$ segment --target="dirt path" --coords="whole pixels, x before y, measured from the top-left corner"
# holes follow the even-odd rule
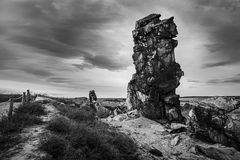
[[[102,120],[109,124],[118,128],[121,132],[125,133],[135,140],[139,146],[143,151],[148,152],[153,149],[162,152],[162,156],[151,156],[147,155],[142,159],[160,159],[177,160],[181,159],[188,160],[192,159],[196,160],[207,160],[209,159],[200,155],[196,155],[193,148],[196,143],[201,143],[195,141],[189,137],[186,133],[170,134],[168,129],[162,125],[156,122],[146,118],[141,117],[136,119],[125,121],[112,121]]]
[[[44,155],[44,153],[41,153],[38,149],[38,147],[40,139],[40,135],[46,132],[47,132],[45,128],[46,127],[46,123],[41,124],[43,125],[37,125],[29,127],[24,129],[20,135],[24,142],[19,144],[20,145],[15,146],[8,151],[5,155],[4,157],[8,157],[10,158],[5,158],[5,160],[34,160]],[[43,105],[45,106],[47,113],[47,115],[41,116],[41,117],[44,122],[48,122],[49,121],[58,114],[58,110],[53,106],[54,105],[48,104]]]

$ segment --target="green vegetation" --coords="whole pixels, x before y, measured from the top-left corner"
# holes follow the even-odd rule
[[[24,105],[20,105],[19,107],[15,109],[13,114],[11,118],[9,118],[5,116],[0,120],[0,153],[6,151],[7,149],[20,141],[19,138],[16,138],[16,133],[18,133],[25,127],[37,124],[41,124],[42,122],[42,120],[38,117],[41,115],[42,115],[46,114],[44,110],[44,107],[40,104],[35,102],[35,103],[28,104]]]
[[[137,160],[137,147],[133,140],[128,137],[124,134],[120,133],[114,128],[106,124],[96,120],[94,115],[92,111],[85,108],[80,109],[63,106],[54,104],[59,109],[63,116],[57,117],[49,122],[47,129],[51,131],[51,135],[47,135],[42,138],[40,148],[48,154],[44,159],[73,160],[133,160]]]

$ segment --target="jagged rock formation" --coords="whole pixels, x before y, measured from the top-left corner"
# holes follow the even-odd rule
[[[97,97],[95,91],[94,90],[90,90],[89,93],[89,99],[90,103],[94,103],[92,102],[97,101]]]
[[[189,130],[195,137],[206,141],[207,140],[211,142],[220,143],[226,146],[234,147],[238,150],[240,150],[240,103],[236,103],[234,106],[232,102],[231,105],[227,105],[227,103],[222,104],[219,106],[215,103],[216,104],[207,102],[209,103],[203,102],[205,103],[199,103],[199,105],[192,108],[189,113],[188,123]],[[213,102],[217,102],[218,99],[214,99],[212,100]]]
[[[180,85],[179,81],[184,72],[181,69],[179,64],[175,62],[174,49],[178,44],[177,40],[172,39],[178,34],[176,27],[176,25],[173,21],[174,18],[172,17],[168,19],[160,20],[160,14],[152,14],[136,22],[135,30],[132,32],[134,40],[134,53],[132,56],[134,63],[136,71],[128,85],[128,92],[127,103],[130,108],[139,110],[143,116],[153,119],[167,119],[170,121],[182,121],[183,117],[181,114],[179,96],[175,94],[175,89]]]
[[[89,94],[90,108],[94,111],[95,115],[97,113],[97,109],[96,104],[97,98],[96,94],[94,90],[90,90],[89,93]]]

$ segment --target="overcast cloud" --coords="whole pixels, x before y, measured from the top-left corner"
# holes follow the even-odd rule
[[[125,97],[127,84],[134,72],[131,58],[133,43],[131,32],[134,28],[135,21],[151,13],[160,13],[164,19],[174,15],[179,33],[178,39],[179,44],[176,50],[176,57],[185,72],[185,76],[181,80],[181,85],[177,91],[182,95],[214,95],[218,94],[235,95],[240,93],[239,77],[240,61],[240,0],[227,0],[223,1],[215,0],[133,0],[0,0],[0,72],[2,84],[6,84],[1,89],[14,88],[20,91],[28,87],[39,92],[46,92],[51,94],[69,96],[86,96],[89,89],[95,89],[100,97]],[[223,92],[228,88],[229,92]]]

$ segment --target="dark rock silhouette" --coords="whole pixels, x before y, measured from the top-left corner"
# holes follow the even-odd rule
[[[90,90],[89,92],[89,96],[90,106],[92,108],[95,113],[97,113],[97,109],[95,103],[96,105],[97,98],[96,94],[94,90]]]
[[[142,115],[148,118],[153,119],[167,119],[170,121],[181,121],[185,118],[181,115],[179,96],[175,94],[175,89],[180,85],[179,81],[183,73],[179,64],[175,62],[174,48],[178,45],[178,41],[173,39],[178,34],[176,25],[173,21],[174,18],[172,17],[168,19],[160,20],[160,14],[152,14],[136,22],[135,30],[132,32],[134,40],[134,45],[133,49],[134,53],[132,56],[134,63],[136,71],[128,85],[128,92],[127,103],[130,109],[138,109]]]
[[[94,90],[90,90],[89,93],[89,99],[90,103],[94,103],[92,102],[97,101],[97,97],[95,91]]]

